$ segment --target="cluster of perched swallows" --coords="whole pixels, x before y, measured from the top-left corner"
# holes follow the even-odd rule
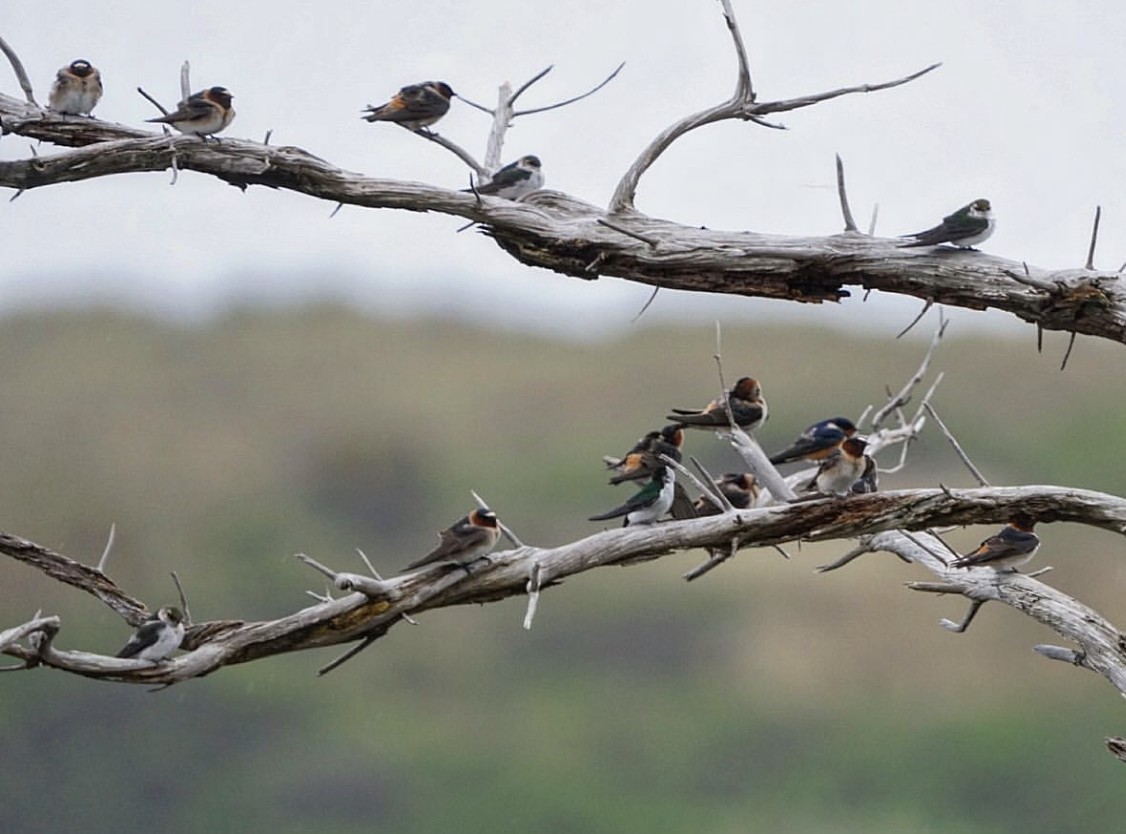
[[[447,113],[455,93],[446,82],[427,81],[402,87],[388,102],[378,106],[368,105],[363,111],[366,122],[394,122],[415,132],[430,134],[429,128]],[[208,137],[225,129],[234,118],[233,95],[223,86],[214,86],[193,94],[179,104],[174,112],[146,121],[169,125],[181,133]],[[104,93],[100,72],[86,59],[78,59],[58,71],[49,93],[49,107],[60,114],[90,116]],[[515,200],[544,186],[541,160],[533,155],[526,155],[498,170],[487,183],[480,184],[468,191]]]

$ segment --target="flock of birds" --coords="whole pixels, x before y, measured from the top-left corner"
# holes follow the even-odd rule
[[[455,93],[446,82],[428,81],[403,87],[383,105],[365,107],[362,118],[369,122],[391,122],[416,132],[430,134],[429,128],[447,113]],[[168,125],[181,133],[203,137],[212,136],[226,128],[234,118],[233,95],[224,86],[214,86],[193,94],[179,103],[175,111],[146,121]],[[100,71],[85,59],[77,59],[59,70],[51,87],[48,101],[50,109],[63,115],[91,116],[104,91]],[[499,169],[488,182],[479,184],[468,191],[514,200],[543,187],[544,179],[541,160],[535,155],[527,155]]]
[[[623,526],[654,524],[669,514],[676,520],[722,513],[724,509],[713,495],[704,494],[693,503],[662,456],[680,463],[685,429],[722,431],[733,423],[749,433],[764,423],[769,411],[759,382],[744,376],[729,390],[700,409],[673,409],[664,428],[646,433],[623,457],[605,459],[613,474],[609,484],[645,481],[642,487],[620,506],[590,517],[591,522],[623,518]],[[807,460],[819,464],[814,477],[799,486],[799,492],[839,496],[876,492],[879,472],[853,422],[838,416],[810,425],[792,445],[769,457],[773,465]],[[455,564],[466,568],[493,551],[501,532],[497,515],[489,509],[476,509],[440,533],[438,547],[405,568],[414,570],[435,564]],[[403,87],[383,105],[365,107],[362,118],[369,122],[390,122],[424,134],[447,113],[456,94],[446,82],[428,81]],[[950,567],[988,567],[1011,571],[1031,560],[1039,545],[1031,516],[1018,512],[1003,530],[982,542],[977,549],[950,562]],[[210,137],[226,128],[234,118],[233,96],[225,87],[214,86],[191,95],[171,113],[146,121],[169,125],[181,133]],[[995,226],[989,201],[979,198],[949,215],[937,226],[909,236],[904,246],[933,246],[945,243],[968,249],[990,237]],[[63,115],[90,115],[104,92],[100,73],[90,62],[80,58],[59,70],[49,93],[49,108]],[[138,629],[117,656],[161,663],[178,648],[184,635],[183,613],[175,607],[163,607]],[[490,181],[471,191],[515,200],[543,186],[544,178],[539,157],[527,155],[497,171]],[[726,473],[714,485],[735,509],[749,509],[759,496],[759,487],[751,473]]]

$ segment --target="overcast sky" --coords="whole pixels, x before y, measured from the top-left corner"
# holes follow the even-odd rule
[[[832,234],[842,227],[833,186],[833,153],[845,157],[853,206],[863,226],[878,201],[880,234],[916,232],[973,198],[989,197],[1000,224],[986,251],[1050,268],[1082,265],[1095,204],[1105,209],[1098,267],[1117,268],[1126,258],[1126,94],[1122,80],[1126,7],[1117,2],[947,2],[735,0],[760,99],[782,98],[859,83],[890,80],[940,60],[944,67],[915,83],[886,92],[852,96],[781,116],[785,133],[737,121],[704,128],[678,142],[641,181],[638,208],[683,223],[785,234]],[[535,152],[543,160],[548,186],[604,206],[622,172],[650,139],[676,118],[727,98],[736,78],[730,42],[715,0],[405,2],[325,2],[314,4],[203,0],[183,5],[91,1],[79,4],[7,3],[0,33],[20,53],[42,102],[56,69],[80,56],[101,68],[107,91],[96,115],[136,126],[155,112],[134,90],[139,84],[170,106],[177,100],[179,65],[190,59],[194,90],[221,83],[234,93],[237,117],[225,135],[298,145],[348,170],[459,187],[467,183],[467,168],[449,153],[396,127],[361,122],[358,110],[419,79],[440,79],[476,101],[491,102],[501,81],[520,83],[550,63],[556,69],[524,96],[524,106],[542,105],[587,90],[625,60],[624,72],[598,95],[563,110],[518,120],[508,136],[504,159]],[[0,305],[112,299],[163,312],[196,314],[239,300],[333,295],[385,311],[471,309],[576,336],[595,337],[624,327],[648,297],[648,288],[611,279],[585,282],[520,266],[479,234],[454,234],[458,218],[347,208],[330,220],[332,206],[303,196],[257,188],[244,194],[212,178],[187,172],[173,188],[168,173],[132,175],[36,190],[3,207]],[[797,305],[757,300],[695,298],[667,291],[648,314],[763,318],[792,313]],[[858,297],[815,319],[842,327],[862,322],[894,332],[915,314],[917,301],[860,304]],[[486,116],[456,101],[439,130],[481,157],[489,124]],[[0,141],[0,159],[27,157],[28,140],[9,136]],[[1005,326],[1004,317],[965,313],[966,328]],[[7,63],[0,64],[0,90],[20,95]]]

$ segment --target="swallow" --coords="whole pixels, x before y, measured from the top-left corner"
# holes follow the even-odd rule
[[[871,456],[864,455],[865,466],[861,475],[851,486],[849,491],[853,494],[863,494],[878,492],[878,468],[876,462]]]
[[[406,570],[411,570],[434,563],[445,562],[455,563],[464,567],[485,556],[493,550],[499,539],[500,531],[497,517],[493,511],[486,509],[476,509],[439,533],[440,544],[427,555],[407,566]]]
[[[428,81],[403,87],[387,102],[378,106],[369,105],[361,112],[366,114],[361,117],[368,122],[386,121],[399,124],[413,131],[422,132],[442,118],[449,110],[451,100],[456,94],[448,84],[438,81]]]
[[[856,434],[858,428],[846,417],[834,417],[814,424],[806,428],[794,443],[769,458],[771,463],[776,465],[797,460],[821,460],[833,452],[843,440]]]
[[[701,410],[683,409],[672,409],[673,413],[665,418],[688,427],[706,429],[722,429],[730,426],[725,403],[730,403],[731,412],[736,425],[748,431],[752,431],[766,421],[768,414],[767,404],[762,394],[761,386],[755,378],[743,377],[723,396],[713,400]]]
[[[1033,558],[1040,545],[1040,540],[1033,530],[1036,521],[1026,513],[1018,512],[1010,519],[1008,525],[996,534],[986,539],[973,551],[949,562],[949,566],[958,568],[989,567],[999,571],[1013,571]]]
[[[166,606],[159,609],[156,614],[140,626],[125,645],[117,654],[117,658],[133,658],[158,663],[162,662],[179,647],[184,636],[183,614],[177,607]]]
[[[103,94],[103,86],[100,73],[88,60],[78,59],[59,70],[49,92],[49,108],[61,114],[80,115],[89,116]]]
[[[659,468],[665,465],[659,456],[664,455],[678,462],[682,460],[682,448],[684,440],[683,427],[678,424],[670,424],[659,431],[647,433],[629,453],[610,467],[618,472],[608,480],[610,484],[615,485],[628,481],[649,478]]]
[[[534,191],[543,187],[545,181],[540,159],[533,155],[526,155],[498,170],[489,182],[477,186],[475,190],[477,194],[491,195],[511,200],[516,200]]]
[[[995,221],[992,214],[990,201],[986,199],[978,199],[943,218],[942,223],[930,229],[904,237],[915,238],[913,242],[901,244],[906,247],[933,246],[944,243],[950,243],[960,248],[969,249],[989,238],[995,229]]]
[[[625,516],[623,526],[650,524],[655,523],[671,509],[674,500],[675,486],[675,472],[670,468],[662,467],[653,473],[651,480],[622,505],[605,513],[590,517],[589,521],[600,521]]]
[[[844,495],[849,493],[854,483],[863,477],[870,459],[864,452],[868,442],[857,437],[852,437],[843,441],[839,447],[822,460],[815,477],[806,484],[805,490],[815,489],[824,494]]]
[[[179,103],[175,111],[163,116],[146,120],[147,122],[168,124],[181,133],[204,137],[220,132],[230,124],[236,114],[231,104],[233,96],[225,87],[215,86],[193,94],[188,99]]]
[[[747,509],[756,500],[759,490],[755,478],[749,473],[727,473],[714,480],[715,486],[728,500],[735,509]],[[697,516],[719,515],[722,511],[712,497],[704,495],[695,502],[695,508]]]

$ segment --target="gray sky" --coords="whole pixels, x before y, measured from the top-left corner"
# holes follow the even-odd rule
[[[938,60],[945,63],[937,72],[897,90],[845,98],[782,116],[785,133],[735,121],[705,128],[679,141],[641,181],[639,209],[685,223],[786,234],[831,234],[841,227],[833,184],[833,152],[845,158],[854,210],[863,226],[878,201],[880,234],[916,232],[973,198],[991,198],[999,225],[987,251],[1051,268],[1082,265],[1095,204],[1105,209],[1098,266],[1116,269],[1126,258],[1126,92],[1121,85],[1126,6],[1111,1],[1091,3],[869,0],[863,3],[735,0],[760,98],[780,98],[901,76]],[[524,96],[528,107],[581,93],[626,60],[622,75],[596,96],[562,110],[518,120],[508,135],[504,159],[535,152],[543,159],[548,185],[604,206],[622,172],[650,138],[676,118],[724,99],[734,84],[734,56],[715,0],[621,0],[617,2],[333,2],[294,4],[200,0],[186,6],[94,1],[79,6],[44,1],[7,4],[0,32],[19,52],[43,101],[55,69],[80,56],[102,69],[107,91],[97,115],[136,126],[155,112],[134,90],[139,84],[170,106],[177,100],[179,63],[191,60],[193,89],[222,83],[234,92],[237,117],[225,135],[298,145],[349,170],[464,188],[468,170],[450,154],[400,129],[359,120],[362,105],[380,103],[405,83],[441,78],[468,97],[489,104],[501,80],[520,83],[550,63],[556,70]],[[577,337],[594,338],[624,328],[649,295],[648,288],[610,279],[589,283],[522,267],[478,234],[455,234],[458,218],[346,208],[330,221],[330,204],[257,187],[244,194],[204,175],[183,174],[174,188],[164,172],[37,189],[2,207],[4,268],[0,275],[0,306],[110,299],[164,312],[204,313],[234,299],[270,300],[332,295],[385,311],[470,309]],[[756,300],[694,298],[668,291],[653,306],[649,320],[680,314],[701,319],[795,315],[796,305]],[[833,310],[810,310],[821,324],[899,329],[919,309],[916,301],[851,301]],[[456,102],[439,130],[481,157],[489,124],[486,116]],[[964,313],[958,325],[1007,329],[1004,316]],[[0,141],[0,159],[29,156],[28,141],[9,136]],[[20,94],[6,62],[0,66],[0,90]]]

